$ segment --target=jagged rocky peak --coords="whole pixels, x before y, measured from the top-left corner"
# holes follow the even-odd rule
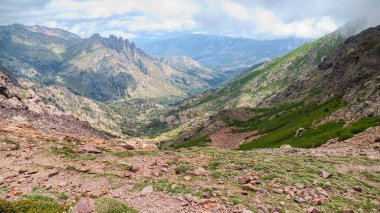
[[[107,48],[115,50],[120,53],[123,52],[124,52],[128,49],[133,51],[136,50],[140,52],[142,52],[143,51],[139,50],[133,42],[129,42],[129,40],[128,39],[124,39],[121,37],[119,37],[119,38],[114,35],[111,34],[108,38],[106,37],[102,37],[99,33],[95,33],[89,38],[92,40],[98,41],[100,42]]]

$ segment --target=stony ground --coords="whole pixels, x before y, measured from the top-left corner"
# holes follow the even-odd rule
[[[380,127],[372,128],[345,142],[334,143],[315,149],[294,149],[286,146],[279,149],[264,149],[252,151],[217,150],[213,148],[201,148],[161,151],[130,151],[120,147],[116,148],[103,143],[68,141],[64,137],[50,138],[37,131],[26,129],[25,125],[8,126],[3,124],[0,129],[1,136],[0,151],[0,192],[2,200],[39,199],[48,197],[56,202],[73,207],[83,197],[88,197],[88,203],[99,198],[110,198],[123,202],[140,212],[314,212],[380,212]],[[83,206],[91,209],[91,204]]]

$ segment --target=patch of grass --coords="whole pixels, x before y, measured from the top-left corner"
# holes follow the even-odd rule
[[[26,199],[34,201],[42,201],[51,202],[55,202],[55,199],[51,197],[45,195],[37,194],[25,194],[22,196],[25,200]]]
[[[110,169],[116,169],[125,170],[129,170],[131,169],[131,165],[124,163],[112,163],[110,164],[109,164],[105,167],[108,167]]]
[[[350,138],[356,134],[361,132],[365,130],[370,127],[380,125],[380,117],[365,117],[355,122],[344,128],[343,129],[343,130],[339,132],[338,136],[340,141]]]
[[[12,201],[8,201],[0,200],[0,212],[9,213],[50,213],[65,212],[69,212],[69,207],[67,206],[61,205],[54,202],[44,201],[24,200]]]
[[[73,159],[78,157],[79,155],[70,147],[66,145],[62,145],[64,146],[62,148],[52,147],[51,148],[53,154],[56,155],[61,155],[65,157],[66,158],[68,158]]]
[[[200,137],[199,137],[192,139],[188,141],[186,141],[175,146],[175,148],[187,148],[196,146],[199,147],[207,146],[207,143],[211,142],[211,139],[206,136],[202,136]]]
[[[175,173],[177,174],[181,174],[186,172],[187,171],[195,168],[195,166],[191,164],[187,163],[183,163],[179,165],[175,168]]]
[[[20,142],[16,140],[7,138],[6,140],[5,138],[4,142],[7,144],[14,144],[16,146],[16,150],[19,150],[20,148]]]
[[[118,152],[112,152],[111,154],[116,157],[121,158],[132,157],[136,155],[136,153],[132,151],[120,151]]]
[[[297,105],[286,109],[286,111],[271,119],[266,117],[261,120],[256,121],[252,123],[248,123],[245,129],[246,131],[251,130],[258,130],[265,135],[254,141],[241,145],[239,149],[246,150],[257,148],[264,148],[271,147],[269,148],[279,147],[284,144],[290,142],[284,142],[294,139],[295,132],[300,128],[310,128],[313,122],[325,116],[329,115],[344,106],[346,104],[338,99],[333,99],[324,103],[313,103]],[[291,143],[296,147],[312,147],[314,142],[314,146],[323,144],[319,141],[309,142],[307,144],[297,143]],[[318,129],[318,133],[323,130]]]
[[[125,203],[117,200],[116,199],[106,198],[99,198],[95,200],[95,208],[97,213],[137,213],[138,211],[129,206]]]
[[[380,182],[380,172],[365,172],[361,174],[367,179],[371,181],[378,182]]]
[[[155,183],[152,183],[154,190],[159,191],[166,192],[174,194],[187,194],[195,192],[186,187],[186,185],[180,183],[176,183],[172,182],[167,179],[162,179]]]

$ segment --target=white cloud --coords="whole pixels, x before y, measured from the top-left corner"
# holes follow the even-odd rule
[[[227,1],[222,3],[222,7],[226,12],[226,13],[235,18],[239,20],[246,21],[251,19],[251,16],[249,11],[243,6],[237,3],[229,1]]]
[[[252,20],[260,33],[268,33],[275,36],[286,36],[309,37],[317,37],[330,32],[336,29],[337,27],[333,20],[329,17],[313,18],[304,19],[290,22],[285,22],[283,21],[271,11],[261,8],[255,8],[253,15]]]

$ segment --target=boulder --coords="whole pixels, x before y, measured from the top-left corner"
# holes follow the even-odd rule
[[[140,193],[140,196],[146,196],[152,193],[153,193],[154,189],[153,190],[153,186],[147,186],[144,188],[143,189]]]
[[[73,213],[91,213],[95,212],[94,201],[93,199],[89,198],[81,198],[78,203],[74,206],[73,211]]]

